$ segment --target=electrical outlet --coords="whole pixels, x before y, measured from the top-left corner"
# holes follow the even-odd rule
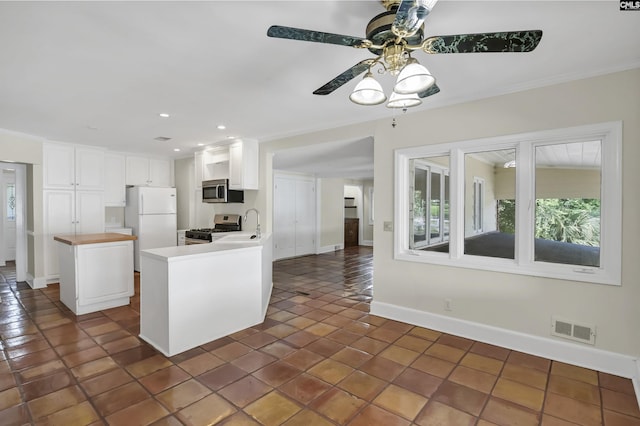
[[[452,311],[453,307],[452,306],[452,299],[448,298],[445,298],[444,301],[444,310],[447,311]]]
[[[384,223],[383,221],[383,230],[388,232],[392,232],[393,230],[393,222],[389,221],[385,221]]]

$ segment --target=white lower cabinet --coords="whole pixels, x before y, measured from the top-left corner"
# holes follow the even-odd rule
[[[58,255],[61,267],[60,274],[60,299],[75,315],[80,315],[129,304],[130,298],[134,293],[133,262],[133,240],[126,241],[73,245],[56,241]]]
[[[103,232],[105,219],[104,196],[103,191],[90,191],[44,190],[43,194],[44,214],[44,231],[45,277],[55,279],[59,273],[58,258],[55,243],[53,239],[54,235],[92,233]]]

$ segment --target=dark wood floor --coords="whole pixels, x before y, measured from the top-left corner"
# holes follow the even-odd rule
[[[133,299],[131,305],[77,317],[60,303],[57,284],[38,291],[16,281],[12,267],[0,268],[0,425],[26,424],[201,425],[384,425],[640,425],[640,413],[630,380],[544,359],[368,314],[372,291],[372,248],[356,247],[342,251],[274,262],[274,291],[266,320],[261,324],[167,359],[137,337],[139,329],[139,296]]]

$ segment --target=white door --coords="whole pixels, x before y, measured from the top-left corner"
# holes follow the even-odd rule
[[[315,245],[316,231],[315,225],[316,219],[316,204],[315,179],[309,177],[287,176],[274,176],[274,230],[273,234],[274,244],[274,258],[278,259],[314,253],[316,249]]]
[[[315,182],[308,180],[296,180],[295,211],[296,216],[295,221],[296,226],[295,230],[296,240],[296,256],[315,253],[315,233],[316,211],[316,201]]]
[[[16,197],[15,172],[4,170],[3,177],[3,197],[1,197],[3,205],[3,236],[2,240],[4,241],[3,249],[3,255],[4,259],[0,259],[0,261],[8,261],[16,259]]]
[[[274,258],[277,259],[295,256],[295,203],[296,185],[295,180],[286,178],[276,177],[274,180],[274,199],[273,203],[274,215],[273,231],[274,251]]]

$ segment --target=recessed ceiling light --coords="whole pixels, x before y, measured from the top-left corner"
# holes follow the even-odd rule
[[[178,148],[174,148],[175,153],[176,152],[179,152],[181,150]]]
[[[233,136],[227,136],[227,139],[234,139],[237,137]]]
[[[221,124],[217,126],[217,129],[222,130],[226,129],[226,126],[222,124]]]
[[[167,118],[171,116],[167,113],[160,113],[159,116],[163,118]]]
[[[197,146],[204,146],[204,143],[198,143]]]

